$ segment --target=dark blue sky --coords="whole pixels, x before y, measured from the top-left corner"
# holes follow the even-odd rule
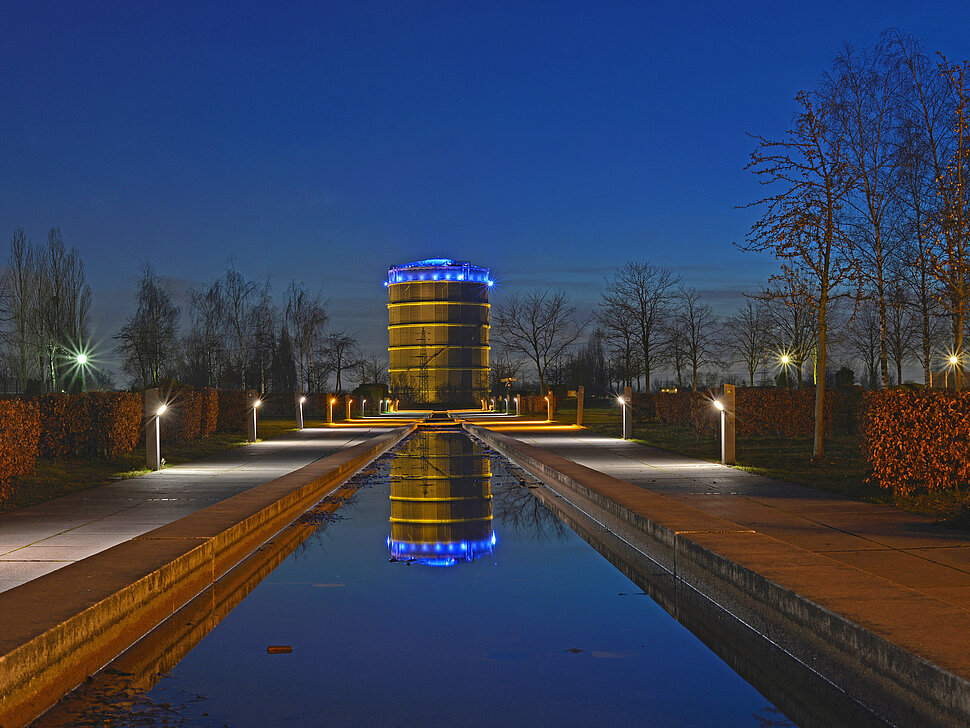
[[[129,304],[139,267],[148,260],[178,288],[217,278],[231,256],[248,277],[271,277],[278,292],[295,276],[331,298],[335,325],[358,331],[371,349],[386,344],[382,278],[388,265],[430,256],[464,258],[491,266],[505,291],[536,285],[565,286],[582,305],[596,302],[603,275],[630,258],[671,266],[729,310],[740,291],[753,289],[773,270],[772,261],[734,250],[752,222],[752,212],[733,209],[757,197],[760,190],[744,167],[752,144],[745,132],[780,135],[789,123],[796,91],[813,86],[843,42],[872,45],[885,27],[899,27],[955,60],[970,57],[970,4],[964,2],[650,3],[396,2],[273,4],[4,2],[0,9],[0,236],[21,225],[39,243],[54,224],[85,258],[101,336],[112,336]]]

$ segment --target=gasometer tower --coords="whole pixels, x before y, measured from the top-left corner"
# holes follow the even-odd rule
[[[401,399],[401,406],[443,408],[478,406],[481,398],[487,397],[489,386],[489,295],[493,282],[488,268],[444,258],[434,258],[390,267],[384,285],[388,289],[389,335],[389,366],[391,397]]]

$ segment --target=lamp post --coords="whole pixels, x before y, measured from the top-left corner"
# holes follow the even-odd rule
[[[247,425],[247,437],[249,442],[256,442],[257,438],[257,410],[261,404],[261,399],[256,399],[252,404],[250,417],[248,418]]]
[[[626,410],[627,404],[623,396],[618,396],[617,399],[621,406],[621,415],[622,439],[628,439],[627,423]]]
[[[515,408],[515,416],[519,416],[520,412],[520,395],[516,395],[514,399],[516,407]]]
[[[714,402],[714,407],[720,411],[721,427],[721,465],[734,465],[736,457],[735,420],[735,386],[730,384],[724,384],[722,397]]]
[[[582,426],[584,411],[584,386],[580,385],[577,389],[577,409],[576,422],[577,426]]]
[[[167,405],[160,400],[158,388],[144,390],[144,413],[146,425],[146,467],[154,471],[159,470],[161,466],[160,447],[160,418],[167,410]]]
[[[301,430],[304,429],[304,424],[303,405],[306,401],[306,397],[298,394],[296,396],[296,419],[297,429]]]
[[[329,396],[328,411],[328,416],[327,421],[328,425],[333,425],[333,406],[337,400],[334,398]]]
[[[551,396],[547,395],[544,398],[546,402],[547,408],[547,421],[551,422],[553,418],[553,407],[552,403]]]
[[[352,417],[351,408],[352,402],[352,398],[347,397],[345,401],[345,418],[348,422]]]
[[[362,398],[361,405],[361,417],[363,418],[365,414],[365,412],[366,398]]]

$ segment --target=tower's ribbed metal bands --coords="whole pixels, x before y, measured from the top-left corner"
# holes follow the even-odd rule
[[[446,259],[430,259],[390,267],[387,278],[389,322],[389,368],[392,398],[400,399],[403,406],[460,407],[477,406],[488,391],[489,369],[489,291],[492,284],[488,269],[465,262]]]

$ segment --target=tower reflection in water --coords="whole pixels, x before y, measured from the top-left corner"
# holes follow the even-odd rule
[[[449,566],[492,554],[497,538],[492,528],[491,470],[488,457],[478,443],[460,431],[420,430],[414,433],[391,461],[391,533],[387,541],[392,558],[434,566]]]

